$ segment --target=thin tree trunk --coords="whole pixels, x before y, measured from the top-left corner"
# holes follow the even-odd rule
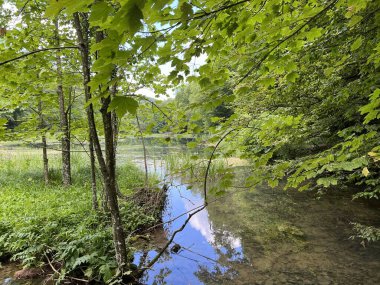
[[[75,99],[75,88],[71,87],[70,87],[68,100],[69,104],[69,105],[66,111],[67,122],[68,128],[67,127],[68,132],[67,133],[69,142],[71,143],[71,132],[72,114],[72,109],[74,102],[72,98],[74,97]],[[70,161],[70,171],[71,169],[71,159]],[[71,144],[70,147],[71,149]],[[70,172],[71,174],[71,171]]]
[[[115,169],[117,169],[117,162],[116,157],[117,153],[119,130],[119,124],[117,116],[115,111],[111,111],[112,130],[113,134],[114,155],[115,163]],[[117,85],[115,82],[110,89],[110,93],[111,99],[115,97],[117,93]],[[118,197],[122,198],[126,197],[121,193],[117,180],[116,181],[116,190]],[[117,74],[117,69],[116,66],[112,72],[112,75],[111,80],[115,79]]]
[[[42,145],[42,149],[43,165],[44,179],[45,185],[48,185],[49,183],[49,168],[48,164],[47,145],[45,131],[44,132],[42,135],[42,141],[41,139]],[[40,122],[40,126],[39,126],[42,130],[45,126],[45,124],[42,112],[42,101],[40,96],[38,104],[38,114]]]
[[[57,89],[59,107],[60,123],[60,127],[62,134],[61,142],[62,146],[62,173],[63,185],[67,186],[71,185],[71,167],[69,130],[68,119],[67,114],[65,108],[65,98],[63,90],[62,79],[62,70],[61,51],[57,49],[56,57],[57,71],[56,69],[58,82]],[[55,29],[56,45],[59,46],[60,44],[58,18],[55,21]]]
[[[112,123],[113,137],[114,146],[115,154],[115,161],[116,159],[117,148],[118,142],[119,128],[119,124],[117,116],[115,111],[112,111],[111,114]],[[117,85],[118,84],[114,83],[111,88],[110,93],[111,98],[113,98],[116,96],[117,92]],[[113,80],[116,78],[117,74],[117,69],[116,66],[112,72],[112,76],[111,80]]]
[[[47,146],[46,137],[44,133],[42,136],[42,144],[43,160],[44,178],[45,184],[48,185],[49,183],[49,168],[48,163]]]
[[[96,172],[95,158],[93,142],[91,135],[89,135],[89,151],[90,155],[91,179],[92,199],[92,205],[94,210],[97,211],[98,211],[99,207],[98,204],[97,191]]]
[[[121,218],[119,210],[117,193],[116,170],[115,165],[116,167],[115,153],[113,139],[113,133],[111,113],[107,111],[110,101],[110,97],[101,100],[103,101],[102,109],[101,109],[103,121],[104,128],[105,144],[106,164],[107,164],[108,175],[105,182],[107,193],[108,202],[112,219],[113,233],[116,251],[116,257],[118,264],[121,268],[125,267],[126,263],[127,252],[125,242],[125,236],[124,232]]]
[[[145,171],[145,188],[149,187],[148,186],[148,169],[147,158],[147,154],[146,149],[145,142],[143,134],[140,123],[138,115],[136,113],[136,119],[139,131],[142,144],[143,148],[144,161]]]
[[[123,272],[126,267],[128,267],[127,258],[127,250],[125,242],[125,237],[119,210],[116,189],[116,181],[115,164],[113,138],[111,114],[107,111],[110,100],[109,96],[108,98],[102,100],[102,114],[105,139],[105,147],[106,161],[104,159],[96,129],[92,103],[86,108],[90,133],[93,143],[104,182],[105,191],[107,196],[111,216],[112,220],[113,238],[115,249],[116,260],[120,271]],[[87,14],[82,14],[83,18],[81,22],[78,13],[74,13],[74,23],[78,38],[78,42],[81,50],[83,81],[86,101],[88,102],[91,98],[91,92],[88,84],[90,80],[89,38],[88,37],[89,32]]]

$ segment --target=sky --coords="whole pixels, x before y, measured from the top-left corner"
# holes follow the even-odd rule
[[[202,54],[198,57],[194,57],[188,65],[190,69],[190,75],[196,75],[198,74],[195,70],[206,63],[207,56],[206,54]],[[141,88],[135,93],[139,94],[152,98],[156,98],[156,94],[155,94],[153,89],[147,88]],[[171,73],[170,72],[175,68],[171,67],[171,62],[159,66],[162,74],[167,76]],[[172,89],[168,89],[167,92],[168,97],[162,96],[159,97],[160,101],[168,98],[174,98],[175,96],[175,91]]]

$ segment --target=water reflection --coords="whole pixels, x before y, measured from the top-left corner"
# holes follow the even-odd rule
[[[175,243],[180,245],[180,249],[177,253],[167,252],[144,278],[143,282],[147,284],[202,284],[198,276],[204,275],[204,271],[214,272],[214,274],[227,274],[231,270],[229,266],[221,261],[223,260],[232,261],[242,260],[243,256],[242,251],[241,240],[226,230],[216,230],[211,222],[207,208],[192,217],[187,227],[175,237]],[[199,206],[203,205],[204,201],[200,191],[195,190],[189,191],[186,184],[182,184],[181,180],[174,180],[172,184],[177,185],[168,188],[168,204],[163,219],[164,222],[169,221],[183,213],[188,212]],[[168,236],[181,226],[187,217],[186,215],[178,219],[165,225],[165,230]],[[157,253],[154,251],[150,251],[147,258],[151,258]],[[136,260],[141,259],[142,253],[136,254]]]
[[[201,234],[208,243],[218,248],[224,247],[216,241],[216,234],[213,226],[209,219],[209,214],[206,208],[192,218],[189,223],[192,228],[200,232]],[[241,247],[241,242],[240,238],[234,237],[233,234],[227,231],[223,231],[222,233],[218,233],[225,238],[224,244],[228,244],[232,248],[236,249]],[[199,199],[201,200],[196,203],[191,203],[187,200],[184,200],[184,207],[186,211],[191,211],[195,207],[203,205],[203,199]]]
[[[372,245],[370,250],[362,248],[357,241],[349,240],[350,232],[350,221],[375,223],[380,213],[378,209],[369,208],[351,201],[350,194],[341,194],[342,197],[324,197],[320,200],[315,200],[309,193],[286,192],[264,188],[252,192],[228,195],[193,217],[186,228],[175,237],[175,243],[181,245],[181,250],[175,253],[168,250],[145,276],[141,281],[145,284],[317,284],[379,284],[380,276],[379,266],[380,258],[380,245]],[[202,191],[193,186],[190,190],[181,179],[174,179],[169,190],[168,204],[163,221],[168,221],[181,214],[203,204]],[[165,225],[165,232],[168,237],[183,224],[186,216]],[[155,167],[151,166],[151,171],[156,171],[162,178],[167,177],[163,168],[156,163]],[[155,256],[156,251],[152,250],[147,253],[148,260]],[[139,252],[136,257],[141,258],[143,254]]]

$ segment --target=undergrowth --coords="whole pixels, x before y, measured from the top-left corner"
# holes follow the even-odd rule
[[[83,154],[74,154],[72,160],[73,185],[68,188],[61,187],[60,162],[60,155],[54,152],[49,154],[50,174],[50,184],[46,186],[43,181],[42,162],[39,151],[21,150],[13,150],[5,152],[0,152],[1,163],[0,168],[0,257],[12,256],[12,260],[20,261],[25,267],[35,267],[46,266],[49,262],[61,272],[54,277],[61,279],[68,275],[86,277],[90,280],[106,281],[111,279],[115,272],[116,266],[111,230],[108,215],[92,210],[88,158]],[[120,208],[126,232],[130,232],[154,222],[154,217],[148,216],[142,213],[139,208],[126,201],[120,201]],[[136,166],[130,163],[126,163],[119,167],[118,172],[120,190],[125,194],[143,185],[144,175]]]

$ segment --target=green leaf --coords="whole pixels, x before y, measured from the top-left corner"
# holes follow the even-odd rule
[[[7,119],[3,118],[0,118],[0,129],[4,129],[3,128],[5,129],[5,124],[7,123]]]
[[[319,185],[323,185],[324,187],[328,187],[332,185],[337,185],[338,181],[336,178],[332,177],[326,177],[324,178],[320,178],[317,180],[317,184]]]
[[[269,78],[264,78],[259,81],[259,84],[261,84],[265,87],[267,87],[274,86],[275,84],[275,78],[271,77],[267,77]]]
[[[47,8],[45,14],[48,17],[54,17],[59,14],[59,13],[62,9],[69,15],[71,15],[76,12],[87,12],[89,8],[88,9],[89,5],[94,1],[92,0],[83,0],[79,1],[65,0],[59,0],[61,1],[54,0],[50,0]]]
[[[207,86],[211,84],[211,83],[209,78],[205,77],[201,79],[200,78],[199,85],[202,87],[209,87]]]
[[[279,180],[275,179],[271,179],[269,180],[268,181],[268,185],[272,188],[274,188],[278,186],[279,184]]]
[[[129,0],[126,4],[121,7],[114,17],[111,23],[111,28],[115,29],[119,34],[123,34],[125,32],[129,33],[130,36],[133,36],[142,26],[142,21],[143,17],[142,9],[145,4],[145,0]]]
[[[354,43],[351,45],[350,50],[353,51],[357,50],[362,44],[362,42],[363,40],[361,36],[360,37],[356,39]]]
[[[132,115],[136,115],[136,110],[139,104],[138,103],[135,99],[129,97],[121,96],[118,96],[114,97],[109,105],[108,110],[109,112],[114,110],[119,118],[123,117],[127,112],[131,113]]]
[[[321,36],[322,34],[323,29],[321,28],[317,28],[315,27],[311,29],[307,34],[307,38],[309,41],[313,41]]]
[[[190,142],[188,142],[187,145],[187,147],[192,148],[196,148],[198,145],[198,143],[194,141]]]
[[[352,27],[359,23],[363,18],[362,16],[356,15],[352,17],[351,18],[348,24],[348,27]]]
[[[192,17],[193,14],[192,5],[188,4],[190,3],[184,2],[181,6],[180,10],[181,10],[182,13],[181,16],[182,21],[185,21]]]
[[[138,5],[134,4],[129,8],[127,14],[126,12],[127,19],[126,17],[128,28],[128,29],[131,35],[135,34],[142,26],[141,18],[142,20],[143,18],[143,14],[141,10]]]
[[[286,77],[286,80],[289,82],[295,83],[293,82],[295,82],[298,77],[299,79],[299,75],[298,73],[293,71],[294,72],[289,73]]]
[[[91,7],[91,13],[89,18],[89,22],[93,25],[101,24],[102,23],[106,21],[110,12],[112,11],[112,8],[105,2],[99,1],[101,2],[95,2]]]

